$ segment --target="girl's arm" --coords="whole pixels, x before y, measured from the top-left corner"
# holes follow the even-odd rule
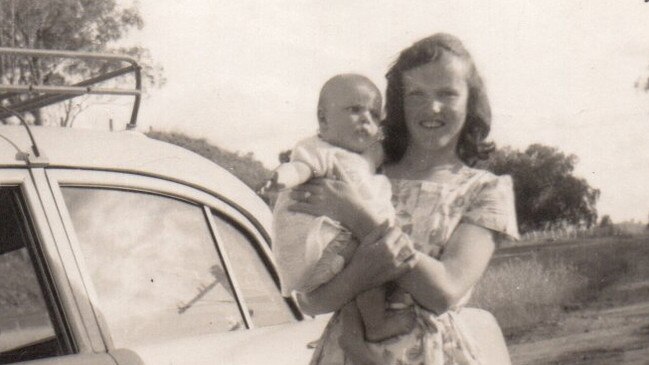
[[[436,313],[441,314],[460,301],[468,291],[479,279],[486,269],[495,248],[495,244],[492,231],[473,224],[461,223],[446,244],[445,251],[439,260],[421,253],[417,253],[418,258],[415,267],[397,279],[398,284],[412,295],[415,300],[423,307]]]
[[[310,315],[316,315],[336,311],[355,298],[358,294],[401,276],[415,265],[414,256],[409,257],[404,260],[397,258],[400,251],[409,244],[408,240],[400,239],[403,233],[399,229],[386,227],[382,225],[368,235],[361,243],[350,261],[341,272],[336,275],[333,279],[308,293],[298,293],[296,297],[303,312]]]

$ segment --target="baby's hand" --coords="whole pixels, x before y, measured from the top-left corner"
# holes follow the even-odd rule
[[[309,180],[312,175],[312,170],[308,164],[297,161],[295,162],[283,163],[274,171],[270,179],[258,190],[258,194],[269,201],[273,207],[279,192],[283,190],[292,188]]]
[[[280,191],[286,188],[286,184],[280,181],[278,172],[273,172],[273,174],[271,177],[258,191],[259,195],[266,197],[271,197],[271,195],[276,195]]]

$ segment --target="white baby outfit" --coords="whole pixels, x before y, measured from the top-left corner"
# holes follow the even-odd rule
[[[290,191],[281,191],[278,197],[273,214],[274,235],[272,247],[280,278],[283,296],[290,296],[293,290],[307,292],[328,281],[344,267],[344,259],[338,253],[348,244],[356,244],[352,240],[350,232],[339,223],[325,216],[316,217],[311,215],[287,211],[289,206],[294,202],[289,198]],[[395,219],[395,212],[391,202],[391,189],[389,181],[385,176],[374,173],[376,167],[370,158],[333,145],[324,141],[315,135],[299,142],[292,151],[291,162],[300,161],[311,167],[314,177],[332,177],[334,161],[358,188],[360,192],[378,216],[391,222]]]

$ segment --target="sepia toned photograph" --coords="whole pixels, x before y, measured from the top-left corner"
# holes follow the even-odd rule
[[[0,364],[134,364],[475,365],[649,365],[649,40],[649,3],[643,0],[499,1],[287,0],[0,0]]]

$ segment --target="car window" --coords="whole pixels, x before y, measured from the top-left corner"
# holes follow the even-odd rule
[[[214,243],[204,211],[200,206],[173,198],[141,192],[98,188],[63,187],[62,191],[79,243],[82,253],[99,301],[99,310],[110,331],[115,348],[153,342],[163,339],[179,338],[206,333],[232,331],[245,328],[241,313]]]
[[[213,218],[223,245],[232,264],[235,278],[240,288],[255,326],[261,327],[296,321],[289,306],[281,295],[275,282],[257,249],[253,239],[245,231],[228,219],[213,212]]]
[[[27,247],[32,235],[28,234],[29,229],[19,207],[19,188],[1,187],[0,192],[0,364],[9,363],[63,355],[62,342],[56,334],[49,312],[37,272],[33,263],[32,257]]]

